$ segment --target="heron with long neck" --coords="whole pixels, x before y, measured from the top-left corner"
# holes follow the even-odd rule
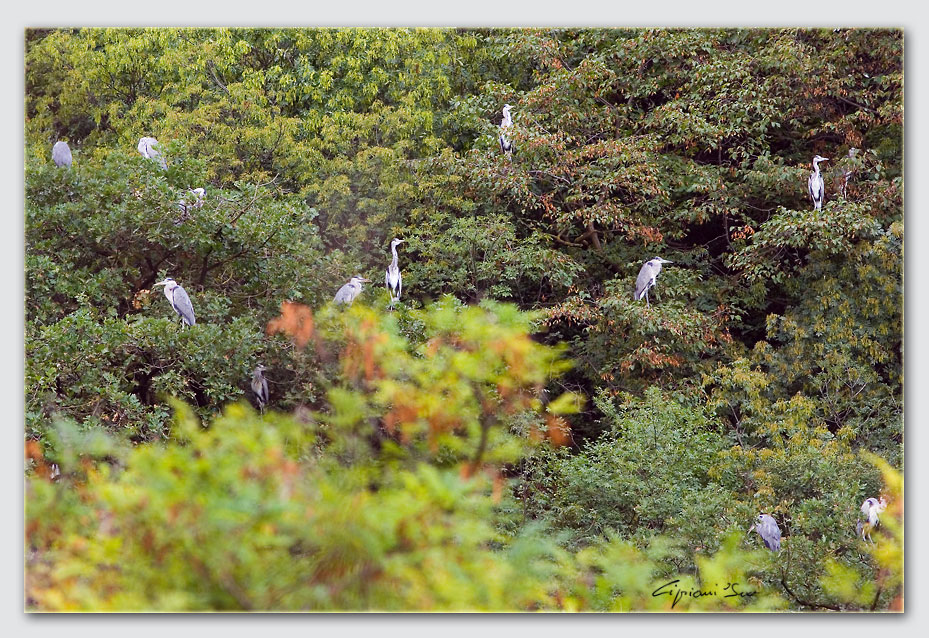
[[[829,160],[817,154],[812,160],[813,170],[810,175],[808,182],[808,189],[814,205],[814,210],[821,210],[824,198],[824,182],[819,170],[819,162]]]
[[[399,301],[402,290],[402,275],[398,265],[398,259],[397,246],[405,241],[394,237],[391,243],[392,261],[386,270],[385,283],[391,298],[390,304],[391,308],[395,302]]]
[[[657,276],[661,272],[662,264],[674,262],[659,257],[655,257],[644,264],[641,269],[637,277],[634,298],[637,301],[645,298],[648,306],[650,306],[648,295],[648,290],[656,285]]]
[[[260,412],[264,412],[265,407],[268,403],[269,399],[269,393],[267,381],[263,373],[267,369],[263,364],[258,364],[254,370],[251,382],[251,388],[256,397]]]
[[[172,307],[181,319],[182,325],[191,326],[195,325],[196,320],[192,305],[189,297],[185,290],[172,278],[168,277],[162,281],[154,284],[153,286],[165,285],[164,293]]]
[[[511,153],[512,149],[512,144],[503,132],[512,125],[512,121],[510,111],[511,107],[509,104],[505,104],[503,108],[503,118],[500,125],[500,132],[499,143],[502,151],[506,153]]]

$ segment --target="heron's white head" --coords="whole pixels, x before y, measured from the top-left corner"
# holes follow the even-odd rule
[[[191,193],[192,192],[199,198],[197,199],[201,199],[205,197],[205,190],[202,186],[198,188],[192,189]]]
[[[153,284],[153,288],[155,286],[163,285],[166,286],[166,290],[171,290],[178,286],[178,285],[174,279],[170,277],[166,277],[163,281]]]
[[[814,166],[816,166],[819,162],[823,161],[827,161],[829,158],[818,155],[814,156],[813,161]]]
[[[263,372],[267,369],[264,365],[259,363],[256,367],[254,371],[257,375]]]
[[[394,238],[391,243],[391,247],[393,248],[402,243],[406,243],[404,242],[406,241],[398,238]]]

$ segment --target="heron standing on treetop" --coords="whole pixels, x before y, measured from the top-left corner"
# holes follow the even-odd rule
[[[399,301],[402,290],[402,277],[401,272],[398,266],[398,261],[397,246],[405,241],[394,237],[391,243],[392,261],[386,270],[385,283],[391,298],[390,304],[392,308],[395,301]]]
[[[266,369],[265,365],[259,364],[254,370],[251,382],[251,388],[255,395],[260,410],[263,414],[265,406],[269,403],[269,394],[268,385],[263,373]]]
[[[755,530],[762,539],[768,549],[774,552],[779,551],[780,547],[781,532],[774,518],[767,514],[759,514],[754,524],[750,527],[749,532]]]
[[[195,325],[196,321],[190,298],[184,289],[172,278],[168,277],[162,281],[154,284],[153,286],[165,285],[164,293],[166,297],[171,304],[176,313],[180,316],[183,325],[190,326]]]
[[[53,145],[52,158],[56,166],[70,168],[72,164],[72,155],[68,144],[63,141],[58,141]]]
[[[503,108],[503,118],[500,125],[500,132],[499,143],[502,151],[506,153],[510,153],[512,149],[512,144],[505,135],[504,131],[512,125],[512,121],[510,111],[511,107],[509,104],[505,104]]]
[[[158,141],[152,137],[142,137],[139,141],[137,148],[140,153],[147,159],[157,159],[161,165],[162,169],[166,169],[166,162],[159,152],[155,147],[159,145]]]
[[[644,296],[646,298],[647,306],[650,306],[648,295],[648,290],[656,285],[656,279],[662,268],[662,264],[674,262],[658,257],[655,257],[644,264],[641,269],[637,277],[634,299],[638,301]]]
[[[351,305],[356,297],[361,293],[363,282],[370,282],[371,280],[364,278],[358,275],[352,277],[350,281],[341,287],[336,294],[334,300],[335,304],[346,304]]]
[[[814,171],[810,175],[808,182],[808,189],[814,205],[814,210],[821,210],[822,205],[824,198],[824,183],[818,164],[822,161],[827,161],[828,159],[817,154],[812,161]]]

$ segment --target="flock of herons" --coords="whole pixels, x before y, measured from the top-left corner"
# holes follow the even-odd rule
[[[189,294],[172,278],[168,277],[152,286],[164,286],[164,294],[184,326],[195,326],[196,320]],[[654,287],[663,264],[674,262],[655,256],[642,266],[636,280],[634,298],[637,302],[644,297],[649,307],[648,290]],[[860,510],[864,519],[859,518],[855,534],[873,543],[870,533],[879,523],[879,514],[886,506],[885,497],[869,498],[864,501]],[[749,530],[757,532],[768,549],[775,552],[780,550],[781,531],[775,519],[767,513],[761,513]],[[385,284],[390,296],[390,307],[400,300],[402,289],[402,276],[398,263],[397,246],[405,240],[394,238],[391,243],[392,260],[385,272]],[[813,170],[808,178],[808,191],[816,211],[821,209],[825,193],[824,181],[820,173],[819,163],[828,159],[817,154],[812,161]],[[333,302],[337,304],[351,305],[361,292],[363,284],[372,281],[356,274],[336,292]],[[269,401],[268,383],[264,375],[266,367],[260,364],[254,369],[250,385],[262,413]],[[163,169],[167,168],[166,161],[157,149],[158,143],[154,137],[141,137],[137,147],[143,157],[157,161]],[[500,124],[499,145],[502,152],[511,157],[513,145],[506,135],[506,129],[512,126],[511,105],[505,104],[502,110],[503,116]],[[70,167],[72,163],[71,150],[66,142],[58,141],[53,145],[52,158],[57,167]],[[178,205],[184,215],[179,222],[187,218],[190,208],[201,208],[205,198],[205,188],[190,189],[195,198],[191,204],[181,199]],[[849,157],[854,157],[857,149],[849,150]],[[845,175],[846,186],[851,173],[847,171]]]

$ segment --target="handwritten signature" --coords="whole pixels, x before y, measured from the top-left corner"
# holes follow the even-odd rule
[[[705,597],[716,597],[729,598],[733,597],[746,598],[750,598],[760,593],[756,591],[739,591],[740,584],[730,582],[725,585],[722,590],[718,590],[718,584],[715,588],[705,589],[681,589],[678,584],[681,580],[677,579],[664,584],[653,591],[651,596],[655,597],[666,595],[673,598],[672,610],[681,599],[689,597],[695,599]]]

